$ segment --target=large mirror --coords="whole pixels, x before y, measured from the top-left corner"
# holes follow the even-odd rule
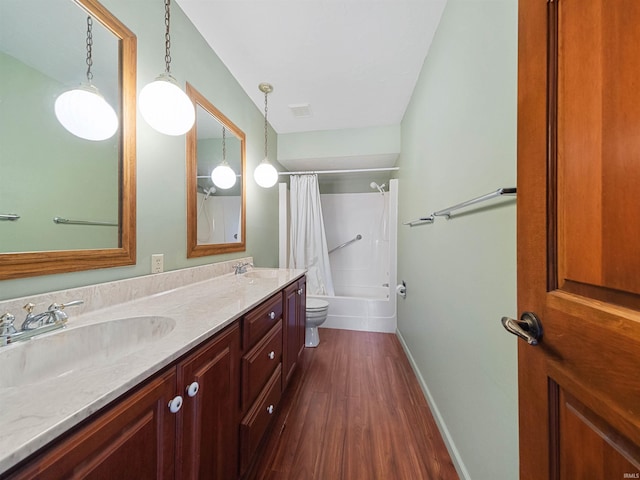
[[[136,202],[135,171],[136,36],[96,0],[1,0],[0,5],[0,177],[0,279],[6,279],[134,264],[136,251],[135,234]],[[113,128],[108,138],[98,139],[81,138],[60,119],[57,100],[66,92],[81,86],[86,89],[96,88],[113,111]],[[72,118],[78,112],[71,109]]]
[[[187,164],[187,257],[197,257],[245,250],[246,238],[245,221],[245,134],[188,82],[186,91],[196,107],[196,123],[187,136],[186,160]],[[212,180],[212,171],[222,164],[231,169],[233,173],[228,170],[233,186],[229,187],[222,182]]]

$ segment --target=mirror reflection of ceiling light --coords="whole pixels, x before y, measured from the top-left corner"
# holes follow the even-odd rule
[[[226,159],[226,130],[224,126],[222,128],[222,137],[223,157],[221,163],[215,167],[211,174],[211,179],[217,188],[228,189],[234,186],[236,182],[236,175],[233,169],[231,168]]]
[[[140,112],[147,123],[156,130],[166,135],[182,135],[191,129],[195,121],[195,107],[187,95],[179,86],[176,80],[170,73],[170,0],[165,0],[165,62],[166,66],[165,72],[161,74],[152,82],[146,85],[141,91],[139,96]]]
[[[258,185],[264,188],[269,188],[275,185],[278,179],[278,172],[274,166],[268,161],[267,120],[267,114],[268,108],[267,99],[267,95],[273,91],[273,86],[267,83],[260,83],[258,87],[264,94],[265,99],[264,118],[264,158],[254,171],[254,179]]]
[[[54,108],[56,117],[66,130],[80,138],[95,141],[110,139],[117,131],[119,124],[117,114],[92,83],[93,75],[91,71],[92,63],[92,48],[93,44],[92,29],[92,18],[87,16],[87,56],[86,60],[87,66],[87,84],[82,84],[76,88],[65,92],[56,98]]]

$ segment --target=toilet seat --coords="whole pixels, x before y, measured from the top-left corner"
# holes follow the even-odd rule
[[[311,312],[322,311],[328,309],[329,303],[323,300],[312,298],[307,298],[306,309],[307,312]]]

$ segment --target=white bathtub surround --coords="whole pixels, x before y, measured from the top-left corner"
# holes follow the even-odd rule
[[[318,176],[314,175],[291,175],[290,180],[290,236],[290,252],[289,267],[294,268],[300,268],[307,269],[307,293],[318,295],[334,295],[334,289],[330,264],[318,182]]]
[[[3,386],[0,391],[0,474],[115,399],[216,333],[292,281],[304,274],[304,270],[270,269],[256,269],[269,274],[259,275],[233,275],[231,266],[241,260],[251,262],[251,257],[226,262],[34,296],[0,302],[0,310],[14,313],[17,323],[22,321],[21,308],[27,302],[36,303],[36,311],[44,311],[51,302],[63,303],[82,298],[86,303],[68,309],[69,319],[67,329],[47,334],[32,343],[60,333],[70,334],[73,330],[104,322],[120,322],[121,328],[98,328],[101,334],[96,346],[115,341],[113,336],[137,335],[137,328],[128,329],[128,322],[148,323],[159,337],[152,342],[135,342],[135,348],[127,349],[127,354],[108,361],[83,360],[79,352],[71,370],[36,383],[17,386]],[[19,343],[0,348],[0,353],[22,350],[25,345]],[[77,345],[78,351],[87,351],[86,345]],[[34,359],[45,366],[47,359]],[[149,317],[165,317],[168,322]]]
[[[321,194],[321,202],[328,247],[333,248],[361,234],[362,238],[329,254],[335,296],[318,296],[316,297],[329,302],[328,318],[322,327],[355,330],[395,333],[397,324],[395,286],[397,282],[396,266],[397,262],[398,192],[398,179],[390,179],[389,191],[382,194],[378,191],[370,193]],[[281,268],[288,249],[288,241],[287,207],[293,200],[287,198],[286,184],[281,184],[280,195],[280,262]],[[308,296],[316,296],[309,290]]]

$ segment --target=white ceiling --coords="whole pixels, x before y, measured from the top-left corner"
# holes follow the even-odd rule
[[[264,94],[257,89],[260,82],[272,83],[274,90],[269,96],[268,120],[277,133],[285,133],[394,125],[401,122],[447,0],[175,0],[261,111],[264,107]],[[309,104],[311,117],[294,117],[289,105]]]

